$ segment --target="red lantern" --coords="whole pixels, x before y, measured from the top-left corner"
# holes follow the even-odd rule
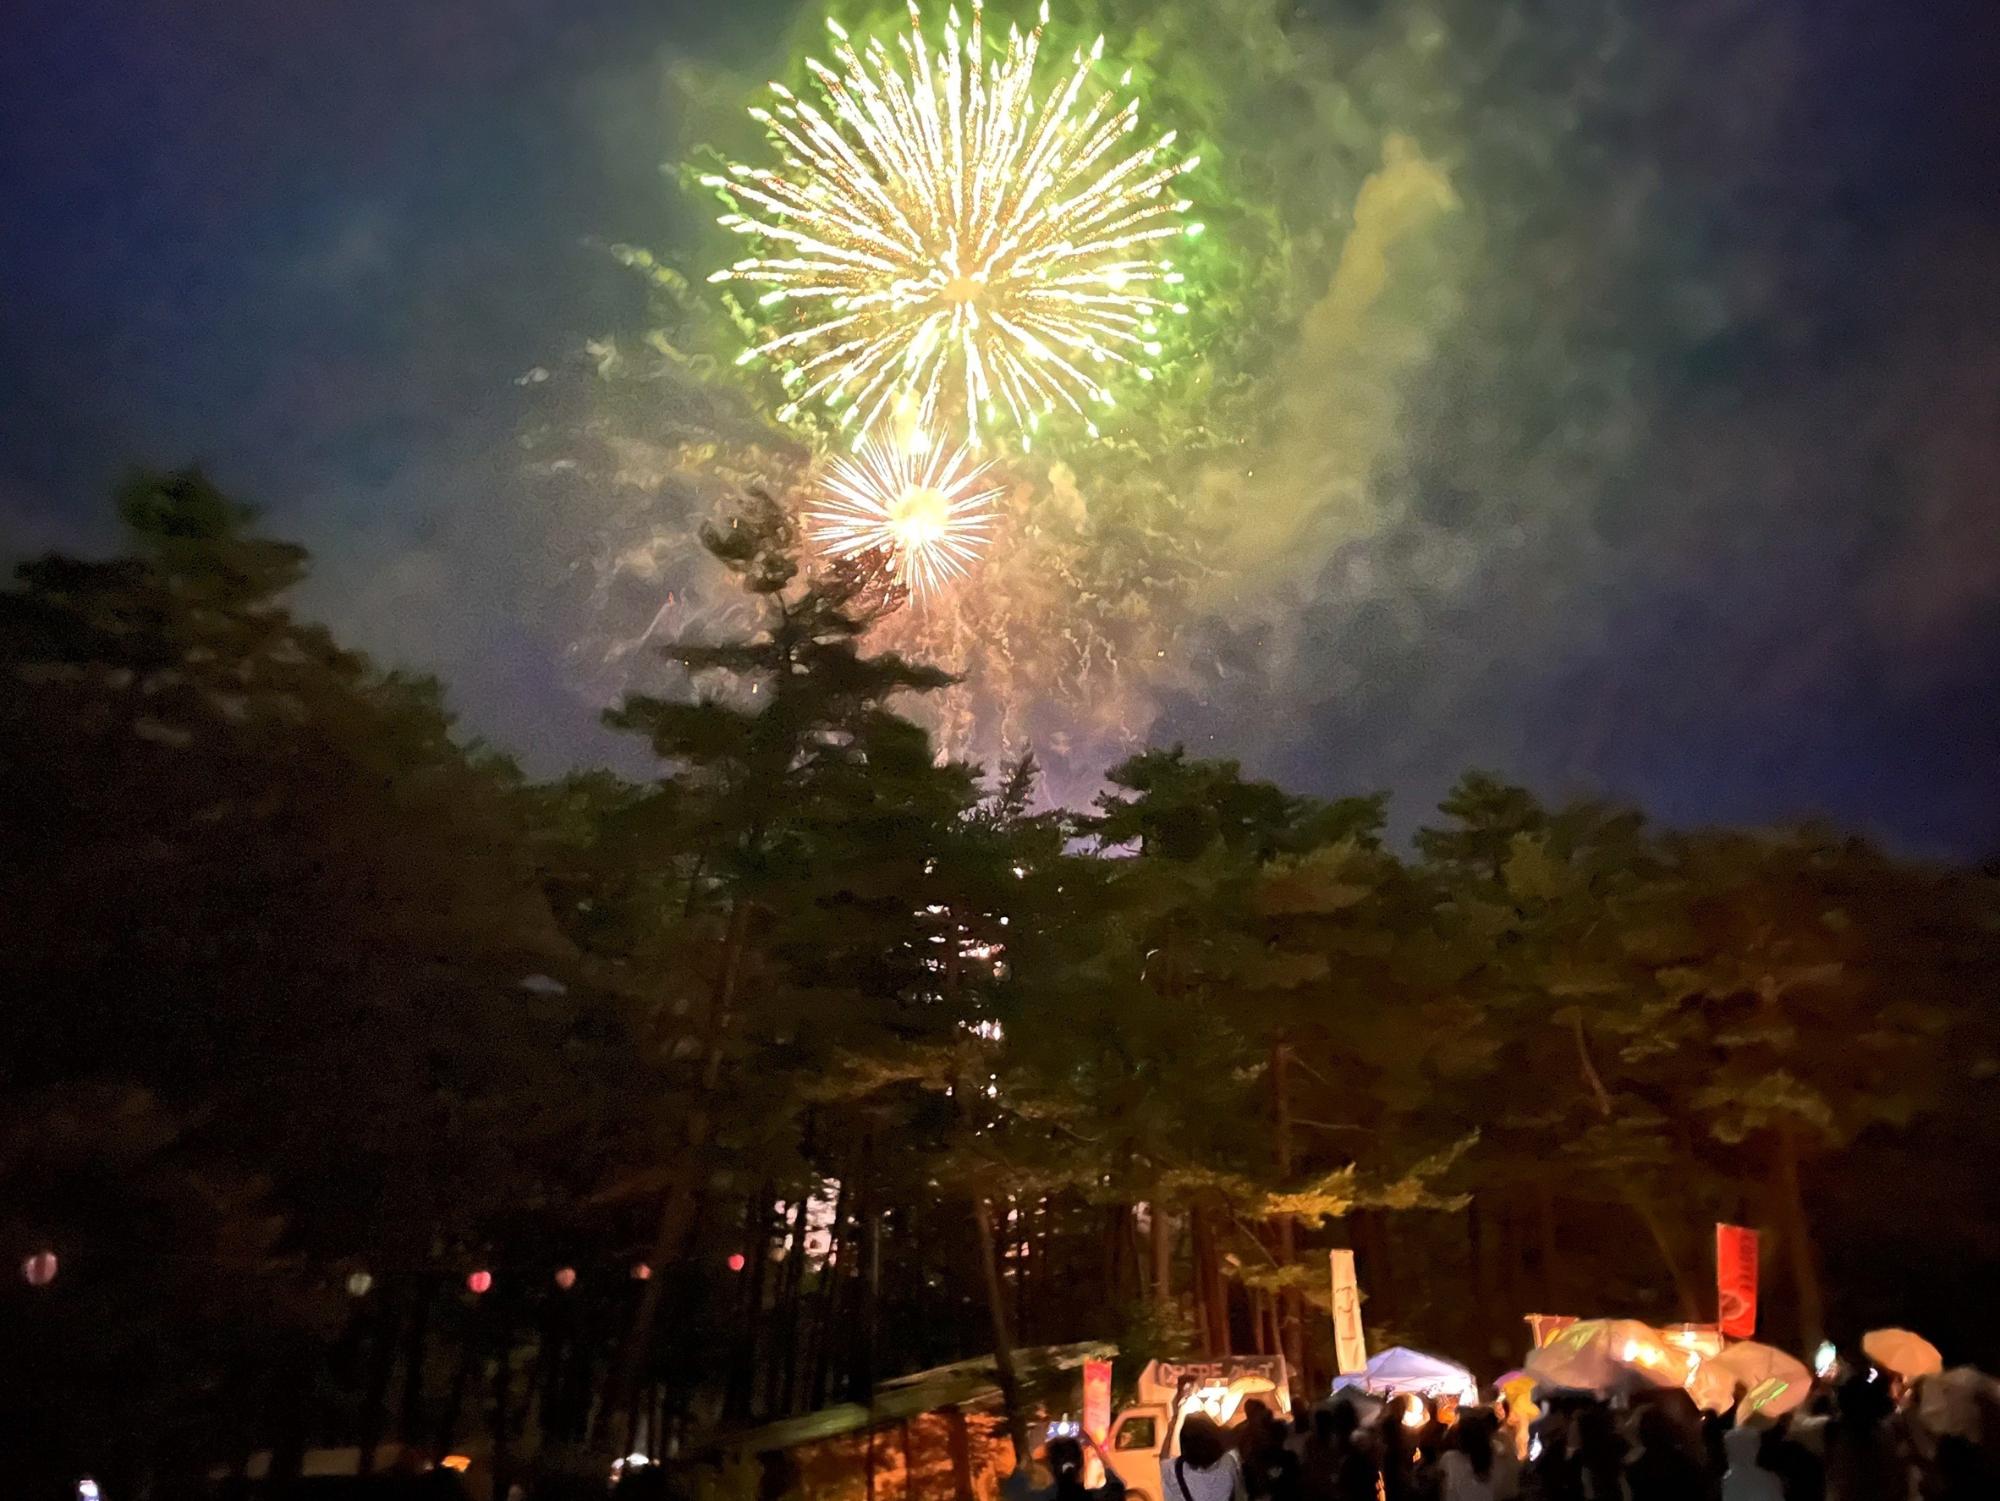
[[[41,1288],[50,1285],[56,1277],[59,1267],[58,1259],[52,1251],[43,1250],[27,1257],[20,1266],[25,1281],[31,1286]]]
[[[466,1278],[466,1286],[474,1295],[482,1295],[489,1291],[493,1283],[492,1275],[489,1270],[481,1269],[473,1272]]]
[[[634,1264],[631,1270],[631,1276],[633,1280],[642,1282],[650,1280],[652,1273],[652,1269],[649,1264],[642,1261]]]
[[[577,1280],[577,1274],[574,1268],[565,1266],[557,1271],[554,1275],[555,1284],[561,1289],[566,1291],[572,1288]]]
[[[746,1266],[746,1259],[743,1253],[733,1253],[728,1257],[727,1264],[731,1272],[741,1272]]]

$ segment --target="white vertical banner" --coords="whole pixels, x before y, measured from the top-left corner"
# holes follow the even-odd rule
[[[1354,1253],[1351,1249],[1332,1249],[1330,1253],[1331,1287],[1331,1311],[1335,1337],[1337,1373],[1341,1375],[1355,1374],[1363,1370],[1368,1360],[1360,1308],[1361,1300]]]

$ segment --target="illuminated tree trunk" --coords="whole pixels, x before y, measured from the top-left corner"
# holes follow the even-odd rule
[[[1795,1290],[1800,1344],[1811,1349],[1824,1338],[1823,1300],[1818,1268],[1817,1253],[1801,1183],[1798,1143],[1795,1128],[1788,1123],[1779,1126],[1774,1157],[1774,1193]]]
[[[1558,1312],[1561,1307],[1561,1287],[1557,1225],[1557,1211],[1554,1193],[1546,1181],[1536,1184],[1537,1223],[1542,1263],[1541,1272],[1543,1312]]]
[[[511,1477],[512,1463],[509,1447],[510,1435],[511,1373],[509,1335],[506,1320],[496,1315],[493,1343],[493,1374],[491,1396],[491,1454],[492,1492],[497,1501],[505,1501]]]
[[[963,1410],[955,1404],[945,1408],[943,1412],[953,1480],[953,1501],[976,1501],[968,1430]]]
[[[877,1367],[882,1249],[882,1216],[874,1178],[874,1138],[872,1132],[864,1141],[864,1174],[860,1217],[862,1314],[860,1324],[861,1359],[856,1390],[856,1400],[872,1404],[874,1386],[880,1375]]]
[[[981,1194],[973,1202],[974,1221],[978,1237],[981,1267],[992,1324],[995,1366],[1017,1464],[1025,1462],[1030,1452],[1016,1373],[1013,1341],[1008,1327],[1004,1294],[999,1269],[996,1236],[991,1205]]]
[[[385,1419],[388,1391],[397,1360],[399,1335],[401,1328],[401,1302],[385,1296],[377,1313],[377,1328],[369,1349],[369,1363],[361,1414],[360,1447],[357,1463],[358,1474],[373,1474]],[[413,1283],[412,1305],[417,1301]]]
[[[631,1436],[632,1407],[649,1354],[669,1268],[679,1260],[693,1225],[702,1169],[713,1128],[712,1103],[719,1085],[723,1056],[722,1043],[739,984],[750,920],[749,905],[739,897],[732,904],[725,932],[721,964],[704,1020],[702,1041],[704,1062],[700,1086],[686,1123],[683,1148],[674,1158],[674,1171],[664,1195],[650,1261],[656,1274],[645,1281],[616,1369],[606,1406],[615,1452],[625,1452]]]
[[[780,1343],[771,1362],[766,1388],[766,1410],[773,1415],[790,1412],[800,1345],[804,1337],[805,1314],[803,1292],[806,1258],[805,1246],[811,1198],[817,1190],[817,1181],[810,1177],[802,1187],[790,1227],[790,1241],[779,1291],[777,1337]]]
[[[1212,1215],[1198,1205],[1189,1209],[1190,1237],[1199,1336],[1205,1356],[1214,1357],[1229,1353],[1230,1325],[1228,1295],[1221,1271]]]
[[[747,1419],[754,1410],[757,1373],[764,1321],[765,1288],[771,1259],[769,1253],[775,1186],[766,1178],[748,1207],[744,1218],[746,1266],[742,1284],[742,1332],[731,1357],[724,1403],[725,1421]]]
[[[833,1204],[827,1258],[823,1261],[811,1342],[808,1348],[809,1362],[802,1362],[802,1382],[794,1401],[800,1409],[816,1408],[824,1403],[829,1386],[840,1291],[846,1279],[842,1271],[849,1259],[845,1251],[852,1243],[844,1228],[850,1197],[848,1187],[852,1172],[843,1173]]]
[[[1660,1255],[1674,1287],[1683,1319],[1692,1322],[1701,1319],[1702,1300],[1699,1290],[1689,1278],[1675,1250],[1659,1213],[1643,1190],[1628,1181],[1621,1184],[1621,1190],[1628,1205],[1642,1222]],[[1578,1013],[1572,1016],[1572,1028],[1580,1069],[1585,1084],[1603,1118],[1609,1121],[1616,1112],[1613,1100],[1592,1058],[1582,1015]]]
[[[427,1360],[427,1339],[433,1292],[431,1280],[419,1273],[413,1293],[413,1304],[403,1356],[404,1373],[400,1404],[398,1433],[402,1442],[408,1445],[421,1443],[425,1398],[425,1371]]]
[[[1271,1054],[1274,1155],[1280,1186],[1289,1190],[1294,1166],[1293,1130],[1290,1099],[1291,1045],[1282,1039],[1274,1043]],[[1304,1380],[1303,1332],[1299,1291],[1287,1285],[1279,1290],[1274,1309],[1278,1327],[1279,1347],[1294,1383]],[[1297,1265],[1296,1218],[1288,1213],[1277,1217],[1277,1260],[1281,1269],[1288,1273]]]

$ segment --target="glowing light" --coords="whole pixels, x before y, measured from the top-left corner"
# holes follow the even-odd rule
[[[1245,1394],[1224,1385],[1210,1385],[1199,1389],[1189,1395],[1187,1402],[1188,1408],[1201,1410],[1220,1425],[1227,1426],[1235,1414]]]
[[[1831,1341],[1824,1341],[1816,1349],[1814,1360],[1814,1373],[1823,1379],[1833,1371],[1837,1363],[1837,1349]]]
[[[101,1501],[101,1490],[97,1482],[93,1478],[86,1476],[79,1479],[76,1485],[76,1493],[77,1501]]]
[[[439,1462],[440,1467],[460,1473],[469,1471],[472,1461],[469,1455],[454,1453],[443,1456]]]
[[[374,1281],[372,1275],[365,1270],[356,1270],[346,1278],[345,1287],[349,1295],[357,1299],[365,1297],[372,1289]]]
[[[1019,430],[1060,405],[1081,415],[1086,402],[1104,402],[1108,367],[1132,364],[1145,343],[1139,325],[1171,304],[1153,293],[1168,271],[1155,252],[1164,242],[1199,229],[1180,222],[1187,203],[1167,190],[1194,163],[1171,157],[1172,134],[1134,150],[1126,140],[1138,131],[1138,102],[1091,86],[1103,39],[1037,92],[1035,74],[1043,38],[1040,25],[988,51],[980,0],[973,0],[967,35],[953,7],[939,48],[926,39],[917,0],[909,0],[910,29],[893,50],[878,39],[858,48],[830,22],[836,70],[811,59],[817,104],[775,84],[776,109],[752,109],[782,161],[780,170],[736,164],[703,180],[732,207],[717,223],[752,240],[758,252],[710,275],[709,281],[756,283],[782,325],[746,354],[775,361],[796,404],[815,400],[864,433],[900,389],[917,393],[925,423],[963,422],[970,438],[1002,407]]]
[[[1687,1352],[1701,1359],[1712,1359],[1722,1354],[1725,1344],[1719,1329],[1713,1326],[1689,1324],[1667,1325],[1661,1331],[1668,1345]]]
[[[28,1256],[21,1264],[21,1272],[24,1279],[31,1287],[41,1288],[49,1286],[56,1278],[59,1268],[58,1258],[53,1252],[45,1250]]]
[[[493,1277],[489,1270],[481,1269],[473,1271],[466,1279],[466,1286],[475,1295],[482,1295],[491,1289],[493,1282]]]
[[[738,1252],[730,1255],[727,1259],[727,1264],[730,1271],[735,1272],[743,1271],[747,1263],[743,1253]]]
[[[643,1282],[650,1280],[652,1273],[652,1269],[648,1263],[642,1261],[634,1264],[631,1270],[631,1278],[636,1281]]]
[[[880,552],[890,559],[898,580],[919,597],[963,573],[985,547],[996,518],[993,505],[1005,489],[980,484],[991,465],[973,463],[964,447],[949,451],[918,434],[898,442],[875,436],[864,440],[854,457],[836,457],[830,461],[821,496],[805,511],[807,533],[831,556],[840,558]]]
[[[574,1287],[577,1280],[577,1274],[574,1268],[566,1266],[556,1271],[554,1275],[554,1281],[559,1288],[566,1291]]]
[[[1428,1420],[1428,1414],[1422,1403],[1411,1399],[1405,1406],[1401,1420],[1405,1428],[1416,1429],[1424,1427]]]

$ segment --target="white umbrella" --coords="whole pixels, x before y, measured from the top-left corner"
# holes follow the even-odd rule
[[[1668,1343],[1658,1330],[1634,1320],[1589,1320],[1570,1326],[1528,1356],[1524,1369],[1542,1387],[1608,1392],[1627,1391],[1649,1387],[1686,1387],[1698,1363],[1692,1354]]]
[[[1931,1342],[1908,1330],[1894,1328],[1872,1331],[1863,1337],[1862,1351],[1877,1365],[1908,1381],[1943,1372],[1942,1355]]]
[[[1732,1343],[1720,1354],[1703,1363],[1706,1368],[1724,1373],[1730,1380],[1733,1395],[1737,1385],[1745,1389],[1744,1405],[1751,1411],[1775,1418],[1801,1405],[1809,1394],[1813,1378],[1805,1364],[1780,1349],[1754,1341]]]

